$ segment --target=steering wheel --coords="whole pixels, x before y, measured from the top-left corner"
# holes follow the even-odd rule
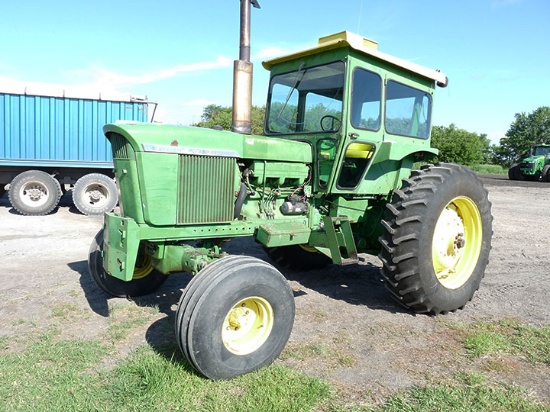
[[[320,126],[323,131],[334,131],[339,129],[342,123],[342,122],[338,117],[328,114],[321,117],[320,122]],[[324,127],[324,123],[326,119],[331,119],[332,121],[330,125],[331,126],[330,128],[326,128]],[[338,125],[339,126],[335,128],[335,123],[336,121]]]

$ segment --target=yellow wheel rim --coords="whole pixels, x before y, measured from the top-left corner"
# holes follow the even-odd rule
[[[153,271],[152,260],[150,255],[142,253],[138,253],[138,258],[136,263],[132,280],[142,279],[149,275]]]
[[[449,202],[440,215],[436,224],[432,244],[432,256],[434,271],[441,285],[449,289],[456,289],[464,285],[471,276],[477,263],[482,247],[482,224],[481,215],[477,206],[471,198],[460,196]]]
[[[308,252],[312,253],[316,253],[318,252],[316,248],[312,246],[306,245],[308,244],[302,245],[303,244],[299,245],[302,249]]]
[[[263,298],[259,297],[248,297],[238,302],[229,312],[225,318],[222,329],[222,340],[227,350],[237,355],[246,355],[251,353],[260,348],[266,341],[270,334],[273,327],[274,319],[273,309],[269,302]]]

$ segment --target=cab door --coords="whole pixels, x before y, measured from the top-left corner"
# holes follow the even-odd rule
[[[364,191],[363,184],[375,154],[383,139],[382,114],[383,79],[377,72],[360,67],[355,67],[351,74],[351,97],[348,108],[348,121],[340,158],[340,164],[336,175],[333,193],[356,193]]]

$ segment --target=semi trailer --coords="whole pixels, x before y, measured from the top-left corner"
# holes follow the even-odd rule
[[[11,85],[3,83],[0,89],[0,197],[9,188],[9,200],[13,208],[23,215],[45,215],[55,209],[66,188],[72,187],[72,200],[77,209],[84,214],[97,215],[113,209],[119,200],[113,172],[112,150],[109,142],[104,137],[102,129],[105,124],[121,121],[134,121],[147,122],[149,102],[144,98],[93,93],[72,92],[64,88],[46,89]]]

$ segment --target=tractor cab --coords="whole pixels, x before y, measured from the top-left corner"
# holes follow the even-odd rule
[[[445,87],[448,79],[440,72],[422,67],[377,51],[377,43],[349,32],[343,32],[320,38],[317,47],[265,62],[263,66],[271,71],[264,133],[271,137],[304,141],[311,145],[314,161],[314,192],[371,195],[384,194],[402,178],[401,171],[407,174],[414,161],[436,154],[436,150],[430,148],[430,127],[432,108],[432,96],[436,85]]]

